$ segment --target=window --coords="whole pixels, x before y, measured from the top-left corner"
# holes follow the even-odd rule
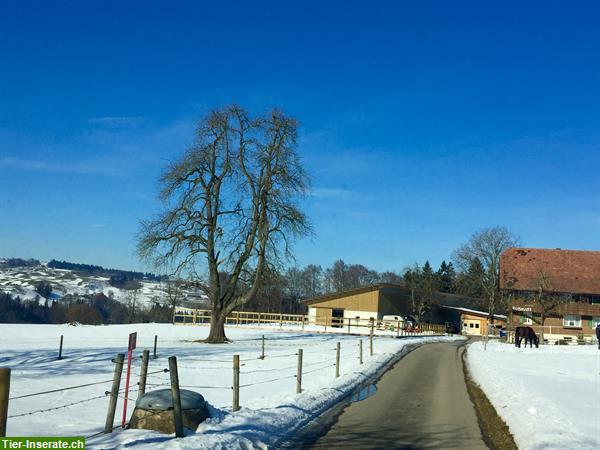
[[[475,326],[475,328],[479,328],[479,323],[476,323]]]
[[[600,326],[600,316],[595,316],[593,318],[592,316],[591,327],[595,329],[599,324]]]
[[[581,316],[579,315],[565,315],[563,319],[563,326],[566,327],[575,327],[580,328],[581,326]]]
[[[474,327],[474,324],[473,323],[469,323],[469,327],[472,328]]]
[[[520,321],[523,324],[529,325],[533,324],[532,315],[533,315],[532,311],[523,311],[521,316]]]

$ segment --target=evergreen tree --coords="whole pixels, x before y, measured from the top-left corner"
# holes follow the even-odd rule
[[[439,290],[442,292],[451,293],[455,292],[456,274],[455,270],[452,263],[448,263],[444,260],[441,264],[437,274],[439,282]]]

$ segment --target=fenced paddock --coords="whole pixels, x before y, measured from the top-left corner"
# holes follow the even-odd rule
[[[287,330],[318,331],[336,333],[361,334],[371,334],[394,336],[398,337],[424,335],[436,335],[445,333],[445,326],[438,324],[422,323],[415,329],[405,326],[404,321],[394,320],[373,320],[361,318],[353,318],[331,317],[318,318],[314,316],[290,314],[238,311],[233,311],[226,318],[225,324],[231,326],[264,327],[276,327]],[[209,325],[211,321],[211,311],[206,309],[176,308],[174,315],[174,323],[178,325]]]
[[[135,324],[102,326],[0,325],[0,345],[3,349],[0,365],[12,369],[7,431],[8,435],[80,435],[102,439],[109,402],[115,366],[113,361],[118,354],[126,351],[128,333],[138,332],[138,348],[134,351],[128,417],[131,413],[139,390],[138,382],[141,375],[141,356],[144,349],[153,351],[154,337],[158,335],[157,359],[150,357],[145,390],[170,387],[167,357],[177,356],[180,387],[200,392],[223,418],[233,410],[233,357],[239,354],[239,403],[242,409],[272,408],[297,394],[299,372],[302,379],[301,391],[319,392],[336,381],[336,376],[360,378],[363,371],[381,358],[388,358],[413,339],[385,339],[375,334],[373,356],[369,355],[369,336],[288,331],[269,328],[255,329],[231,326],[225,331],[233,343],[222,345],[210,345],[196,342],[206,337],[209,329],[200,327],[182,327],[165,324]],[[118,392],[116,415],[113,422],[115,428],[119,427],[124,393],[123,379]],[[64,338],[62,359],[58,359],[58,348],[61,334]],[[302,366],[300,370],[298,352],[302,349]],[[364,365],[360,364],[361,339]]]

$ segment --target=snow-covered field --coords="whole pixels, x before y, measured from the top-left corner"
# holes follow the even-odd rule
[[[201,425],[197,432],[175,442],[171,437],[148,431],[122,430],[87,440],[89,445],[98,448],[112,448],[122,446],[169,448],[262,448],[272,446],[304,425],[352,391],[364,380],[398,356],[409,343],[454,339],[449,337],[425,337],[396,339],[375,336],[374,341],[374,357],[368,356],[368,338],[363,337],[364,365],[358,365],[358,336],[262,329],[228,328],[226,333],[234,342],[222,345],[208,345],[192,341],[206,337],[209,328],[200,326],[175,326],[164,324],[146,324],[95,326],[20,325],[0,324],[0,365],[12,368],[11,398],[33,393],[100,381],[104,383],[82,388],[11,400],[9,406],[8,435],[91,435],[103,430],[108,402],[105,392],[109,390],[114,369],[111,359],[119,352],[125,352],[129,332],[138,331],[138,349],[134,352],[133,387],[138,380],[141,350],[152,348],[154,335],[159,335],[158,359],[150,361],[149,371],[153,372],[167,367],[167,357],[177,355],[181,387],[201,392],[212,407],[213,418]],[[239,354],[242,364],[240,378],[240,411],[231,414],[232,390],[232,354]],[[304,351],[303,394],[295,395],[296,352],[299,347]],[[169,373],[156,373],[148,377],[149,389],[168,387]],[[335,342],[341,342],[341,377],[335,378]],[[64,360],[56,360],[59,337],[64,334]],[[260,360],[262,334],[266,336],[266,359]],[[121,422],[119,412],[114,423]],[[122,411],[121,399],[117,411]],[[135,401],[135,392],[130,396]]]
[[[467,353],[468,368],[474,379],[482,388],[498,413],[509,427],[520,449],[600,449],[600,352],[596,346],[541,346],[537,348],[518,349],[514,345],[490,342],[485,351],[481,343],[470,344]]]

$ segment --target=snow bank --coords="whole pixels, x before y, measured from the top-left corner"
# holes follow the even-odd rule
[[[208,345],[192,341],[206,337],[208,327],[152,324],[100,326],[4,325],[0,328],[1,365],[12,367],[11,397],[69,386],[111,379],[114,368],[110,361],[117,353],[126,351],[128,333],[138,331],[138,348],[135,353],[133,374],[134,386],[139,373],[139,356],[144,348],[151,348],[155,333],[159,336],[159,358],[150,362],[149,372],[154,372],[166,367],[168,356],[177,355],[181,386],[201,393],[211,405],[213,416],[194,433],[182,439],[142,430],[117,431],[111,435],[103,435],[88,440],[88,445],[97,448],[108,448],[138,446],[157,448],[259,448],[272,447],[342,399],[362,382],[394,359],[411,344],[452,339],[448,337],[425,337],[397,339],[374,337],[374,357],[368,357],[368,339],[363,337],[364,363],[361,367],[358,360],[358,336],[303,332],[284,332],[268,329],[229,328],[226,333],[234,342],[222,345]],[[108,402],[103,392],[111,387],[109,382],[80,389],[13,400],[9,405],[8,435],[90,435],[102,431]],[[242,362],[240,378],[240,411],[231,414],[232,354],[239,354]],[[304,348],[303,394],[295,395],[297,348]],[[169,377],[167,373],[155,373],[148,377],[149,389],[167,387]],[[341,377],[335,378],[335,342],[341,342]],[[56,361],[56,349],[61,333],[65,336],[64,360]],[[259,360],[262,334],[266,337],[266,359]],[[37,411],[71,404],[75,404],[44,412]],[[119,399],[118,411],[123,409]]]
[[[520,449],[600,449],[600,351],[594,346],[541,346],[537,348],[518,349],[514,345],[490,342],[486,352],[480,342],[469,345],[467,353],[468,368],[475,381],[479,384],[498,413],[509,427]]]

